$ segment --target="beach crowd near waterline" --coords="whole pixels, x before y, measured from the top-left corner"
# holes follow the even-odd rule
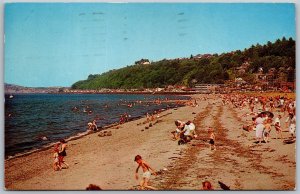
[[[190,147],[195,142],[207,140],[206,144],[208,145],[208,149],[213,153],[223,152],[218,147],[218,130],[213,125],[205,127],[205,129],[199,129],[199,124],[191,119],[187,120],[185,116],[179,117],[171,121],[164,121],[167,116],[164,119],[165,114],[161,113],[157,117],[156,115],[155,120],[151,120],[151,117],[147,117],[143,120],[136,121],[135,125],[141,129],[141,126],[146,127],[139,131],[143,133],[148,133],[151,128],[159,127],[160,122],[167,122],[163,125],[168,127],[168,141],[177,146],[182,146],[178,144],[179,140],[185,139],[183,143]],[[242,95],[205,95],[185,103],[194,108],[192,112],[185,112],[185,114],[192,114],[198,108],[202,108],[200,104],[205,102],[213,104],[227,105],[236,110],[247,110],[246,113],[252,117],[257,117],[262,112],[270,111],[271,105],[271,101],[274,103],[273,118],[276,117],[274,121],[278,118],[274,115],[280,113],[282,116],[282,124],[285,120],[293,111],[295,114],[295,102],[291,99],[277,98],[270,100],[258,96],[256,97],[249,97]],[[146,160],[146,166],[143,161],[137,164],[141,166],[144,171],[142,178],[143,183],[135,189],[144,189],[148,186],[149,175],[148,171],[152,169],[146,167],[154,165],[153,161],[148,164],[149,157],[137,151],[134,155],[128,157],[132,161],[135,156],[140,155],[143,159],[141,160]],[[180,134],[184,133],[190,128],[185,126],[191,125],[189,122],[193,123],[197,129],[192,132],[192,137],[186,133],[183,137],[176,139],[171,132],[173,131],[172,128]],[[201,182],[203,182],[203,189],[208,188],[216,188],[216,183],[211,183],[208,177],[208,180],[200,180],[198,187],[196,189],[202,189]],[[264,142],[273,141],[283,141],[270,138],[277,135],[277,130],[272,126],[269,132],[269,140]],[[257,138],[256,133],[258,129],[248,130],[252,124],[252,122],[245,123],[245,126],[249,126],[247,129],[253,138]],[[292,124],[295,123],[292,119],[286,121],[287,125],[281,125],[282,130],[285,130],[289,128],[293,128]],[[170,170],[168,169],[160,167],[163,169],[151,173],[156,174],[161,177],[161,172],[168,171]],[[295,133],[290,133],[289,137],[285,136],[285,140],[295,140]],[[266,139],[261,139],[260,142],[250,139],[251,143],[254,145],[260,145],[258,143],[262,142]],[[90,183],[98,184],[103,189],[112,189],[109,187],[103,186],[95,180],[96,181]],[[122,130],[124,124],[120,124],[118,130]],[[118,132],[117,129],[112,133],[113,137]],[[284,100],[284,109],[281,105],[282,99]],[[67,170],[62,169],[62,172],[71,170],[72,166]],[[67,157],[69,163],[73,163],[73,161]],[[252,108],[251,102],[255,105],[253,111]],[[261,134],[262,138],[266,138],[266,135]],[[243,131],[242,127],[234,130],[239,130]],[[221,101],[215,102],[218,99],[222,99]],[[271,118],[271,114],[266,115]],[[70,145],[70,149],[72,149],[72,145]],[[229,184],[225,182],[222,184]],[[156,189],[163,189],[159,187]],[[178,124],[174,121],[178,121]],[[127,187],[122,189],[128,189]],[[216,133],[212,135],[215,131]],[[130,173],[134,173],[134,171]]]
[[[172,108],[180,106],[175,104],[175,100],[189,99],[189,96],[157,95],[147,95],[103,94],[83,94],[79,95],[75,94],[15,94],[13,98],[6,96],[5,107],[5,158],[12,158],[42,149],[46,149],[47,147],[63,138],[67,140],[78,138],[87,134],[86,128],[88,122],[95,120],[99,129],[103,129],[118,123],[121,115],[124,115],[124,120],[129,121],[135,120],[144,116],[147,112],[152,113],[159,110]],[[162,102],[160,105],[153,102],[160,97]],[[165,102],[166,97],[169,101]]]

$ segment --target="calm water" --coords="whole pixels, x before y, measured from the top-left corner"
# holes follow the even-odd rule
[[[157,110],[177,106],[173,103],[162,103],[160,106],[149,101],[159,98],[163,99],[167,98],[172,99],[186,99],[189,97],[166,95],[145,95],[103,94],[20,94],[16,95],[10,100],[9,96],[5,96],[5,155],[6,157],[34,149],[37,149],[50,144],[51,142],[55,142],[62,138],[66,138],[74,136],[87,130],[87,123],[96,118],[98,127],[105,126],[119,121],[120,115],[126,113],[131,114],[131,120],[145,115],[147,112],[151,113]],[[127,105],[134,102],[134,106],[130,109]],[[49,140],[40,140],[42,136],[46,136]],[[78,111],[73,111],[74,106],[78,108]],[[142,101],[142,103],[136,103],[137,100]],[[86,113],[91,110],[91,114]]]

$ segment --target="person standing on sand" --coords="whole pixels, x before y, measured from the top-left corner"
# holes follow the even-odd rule
[[[209,141],[211,151],[212,150],[216,150],[215,141],[215,136],[214,131],[211,127],[208,129],[209,134],[209,138],[210,140]]]
[[[295,138],[293,137],[295,137],[296,123],[296,118],[293,113],[290,113],[286,121],[286,123],[289,123],[289,129],[288,127],[291,137]]]
[[[262,111],[266,111],[266,99],[263,97],[261,97],[261,99]]]
[[[269,141],[270,136],[271,128],[272,119],[271,118],[267,118],[269,119],[265,120],[264,125],[265,125],[264,132],[264,136],[263,134],[264,138],[265,143],[266,143],[270,142]]]
[[[279,106],[281,110],[280,110],[284,116],[285,109],[284,111],[284,105],[285,101],[283,97],[280,97],[279,102]]]
[[[54,146],[54,150],[53,159],[54,157],[53,166],[53,170],[57,171],[62,169],[59,161],[59,151],[58,147],[59,149],[59,144],[57,144]]]
[[[58,155],[59,155],[59,162],[61,166],[63,164],[67,167],[65,168],[69,168],[69,165],[64,161],[64,157],[67,156],[66,151],[67,145],[64,139],[61,139],[60,142],[60,147]]]
[[[249,114],[253,114],[254,112],[254,103],[252,99],[249,101],[249,106],[251,113]]]
[[[147,112],[146,117],[146,121],[147,123],[150,122],[151,118],[150,114]]]
[[[281,115],[277,115],[279,116],[275,119],[275,124],[274,124],[276,132],[276,139],[278,139],[278,135],[280,135],[280,139],[283,139],[282,135],[282,131],[280,119],[281,119]]]
[[[275,108],[274,102],[272,96],[269,100],[270,109],[271,113]]]
[[[141,190],[144,190],[144,187],[153,190],[157,190],[157,188],[148,185],[148,184],[151,174],[150,170],[152,171],[154,175],[157,175],[155,171],[144,161],[140,155],[136,155],[134,161],[138,163],[138,166],[135,173],[135,179],[138,180],[138,171],[140,167],[142,167],[143,173],[143,178],[141,182],[140,183]]]
[[[256,127],[256,135],[257,143],[260,143],[262,139],[263,135],[264,126],[263,122],[264,124],[264,119],[262,118],[262,114],[259,114],[256,119],[255,121]]]

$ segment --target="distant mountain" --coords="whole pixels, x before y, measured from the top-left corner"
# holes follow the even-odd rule
[[[166,59],[159,61],[150,63],[148,59],[143,59],[130,66],[115,70],[111,70],[101,74],[89,75],[87,79],[76,82],[72,85],[72,89],[100,89],[104,88],[115,89],[138,89],[147,88],[166,87],[170,85],[178,85],[192,87],[196,84],[200,84],[215,83],[220,84],[233,81],[238,78],[250,84],[257,84],[256,74],[261,73],[265,74],[272,71],[274,80],[281,81],[294,81],[295,75],[295,42],[292,38],[286,39],[284,36],[281,40],[279,39],[272,43],[269,41],[264,45],[256,44],[247,49],[234,51],[220,54],[201,54],[194,56],[192,55],[187,58]]]
[[[4,83],[5,93],[6,94],[26,93],[58,93],[63,91],[67,87],[26,87],[12,84]]]

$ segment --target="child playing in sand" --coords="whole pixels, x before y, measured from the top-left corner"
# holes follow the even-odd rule
[[[145,187],[152,190],[157,190],[156,188],[148,185],[148,184],[151,174],[150,170],[152,171],[154,175],[157,175],[155,171],[144,161],[140,155],[135,156],[135,157],[134,161],[138,163],[138,166],[136,170],[135,175],[136,180],[138,180],[138,171],[140,167],[142,167],[143,173],[143,178],[141,182],[140,183],[141,190],[144,190],[144,186]]]
[[[176,140],[180,138],[180,134],[183,132],[184,124],[182,121],[176,120],[175,123],[176,127],[175,131],[170,132],[173,134],[173,139]]]
[[[216,150],[215,143],[215,137],[214,130],[211,128],[210,127],[208,131],[209,133],[209,137],[210,141],[209,142],[211,151],[212,150]]]
[[[54,148],[54,152],[53,157],[54,159],[53,164],[53,168],[55,171],[59,170],[63,169],[62,168],[59,161],[59,154],[58,156],[59,151],[58,146],[59,148],[59,144],[56,144]]]

